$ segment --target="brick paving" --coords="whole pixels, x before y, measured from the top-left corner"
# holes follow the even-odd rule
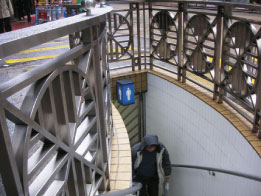
[[[11,22],[12,30],[16,30],[28,27],[35,25],[35,15],[32,15],[31,18],[31,22],[28,22],[26,18],[25,19],[20,21],[17,19],[12,19]]]

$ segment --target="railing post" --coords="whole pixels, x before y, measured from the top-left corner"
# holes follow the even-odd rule
[[[106,16],[109,16],[107,17],[108,21],[108,30],[111,36],[112,36],[112,13],[110,13]],[[113,43],[112,38],[108,39],[110,40],[109,43],[109,47],[110,53],[109,51],[108,58],[111,60],[113,60]]]
[[[141,70],[141,51],[140,36],[141,36],[140,31],[140,16],[139,3],[136,3],[137,15],[137,37],[138,53],[138,63],[137,61],[138,65],[138,69]]]
[[[95,55],[94,56],[93,62],[95,78],[95,83],[94,87],[95,95],[96,106],[97,110],[96,110],[98,118],[98,124],[97,129],[98,127],[99,138],[98,138],[100,145],[98,150],[100,151],[101,149],[102,153],[98,153],[98,154],[102,154],[102,157],[97,157],[97,163],[99,168],[102,169],[107,174],[108,164],[106,168],[105,167],[105,162],[109,163],[108,162],[107,150],[106,131],[105,115],[104,108],[104,99],[103,86],[102,69],[101,62],[100,43],[98,37],[99,39],[99,26],[95,26],[93,27],[92,28],[93,40],[97,40],[97,45],[95,46],[94,47],[93,51]],[[104,190],[106,189],[105,184],[107,183],[104,183]]]
[[[253,133],[257,132],[257,136],[260,140],[261,138],[261,101],[257,101],[261,99],[261,65],[260,67],[261,61],[261,57],[259,53],[258,60],[258,81],[256,95],[256,102],[255,111],[254,116],[255,114],[254,120],[254,124],[252,130]],[[259,51],[261,51],[261,43],[260,45],[258,44]]]
[[[224,7],[225,6],[218,6],[217,33],[216,46],[215,57],[216,55],[214,70],[215,70],[214,85],[214,89],[213,100],[216,100],[218,95],[219,97],[218,103],[222,103],[223,101],[224,92],[224,88],[220,86],[224,78],[224,68],[222,64],[225,59],[224,60],[223,54],[225,51],[223,44],[224,44],[224,37],[226,32],[225,25],[225,20],[228,20],[232,13],[232,7],[228,6]]]
[[[182,77],[182,82],[184,82],[186,81],[185,77],[186,73],[184,69],[183,70],[184,66],[184,15],[185,3],[179,3],[178,6],[178,41],[178,81],[180,81]]]
[[[145,69],[147,69],[147,52],[146,47],[147,43],[146,45],[147,40],[145,39],[147,39],[146,26],[146,16],[145,7],[145,3],[143,3],[143,30],[144,36],[143,34],[144,38],[144,45],[143,43],[144,49],[144,61]]]
[[[3,182],[5,189],[6,194],[9,195],[16,195],[18,196],[23,195],[23,191],[22,184],[21,184],[17,166],[13,151],[12,150],[12,143],[8,132],[8,128],[6,122],[6,116],[1,106],[0,107],[0,150],[1,158],[3,161],[1,163],[0,172]]]
[[[213,100],[216,100],[219,93],[218,91],[220,90],[219,86],[221,81],[222,57],[223,42],[224,36],[224,7],[222,6],[218,6],[217,23],[217,36],[216,41],[215,56],[216,56],[215,60],[214,71],[215,75],[214,80],[214,89]],[[219,102],[222,102],[220,97]]]
[[[152,50],[153,52],[152,43],[152,34],[151,25],[153,16],[152,13],[152,5],[149,1],[148,3],[149,9],[149,32],[150,48],[150,70],[153,70],[153,59]]]
[[[129,9],[131,10],[130,13],[130,21],[131,29],[130,31],[132,39],[131,41],[131,45],[132,61],[132,71],[135,71],[135,58],[134,54],[135,56],[134,51],[134,31],[133,26],[134,28],[133,12],[134,7],[133,5],[135,4],[131,3],[128,5],[130,6]]]

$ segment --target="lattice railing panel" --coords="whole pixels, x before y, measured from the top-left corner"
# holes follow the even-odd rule
[[[108,159],[110,152],[109,145],[111,141],[112,133],[111,110],[110,97],[109,72],[106,55],[106,12],[89,22],[85,15],[75,17],[75,23],[70,27],[66,22],[56,29],[44,29],[46,35],[30,32],[32,37],[46,37],[50,31],[52,36],[60,36],[65,33],[70,34],[70,28],[78,30],[70,35],[71,50],[48,62],[15,78],[0,86],[0,120],[1,154],[6,159],[1,166],[1,174],[7,195],[82,195],[91,196],[106,191],[108,184]],[[23,98],[13,99],[21,94]],[[65,26],[66,32],[59,30]],[[36,46],[41,39],[36,39]],[[16,42],[24,42],[22,38]]]
[[[129,21],[133,28],[130,32],[130,36],[129,40],[133,41],[134,50],[131,57],[132,67],[134,71],[136,65],[139,70],[144,69],[151,69],[158,68],[165,71],[169,71],[177,75],[177,79],[183,82],[188,80],[200,86],[213,93],[213,99],[218,99],[220,103],[224,100],[253,124],[253,132],[261,129],[260,121],[261,105],[259,100],[261,96],[260,76],[259,72],[260,68],[261,34],[260,6],[243,5],[238,5],[234,6],[233,3],[199,2],[196,4],[184,2],[152,2],[129,3],[130,9],[127,15],[131,16]],[[254,14],[241,14],[242,10],[256,13]],[[149,42],[144,41],[145,45],[141,45],[141,40],[148,40]],[[118,70],[122,68],[126,69],[127,66],[119,66]],[[118,23],[124,20],[119,17]],[[261,137],[260,130],[257,137]],[[112,64],[112,70],[116,69]],[[150,46],[149,51],[146,44]],[[117,9],[117,13],[121,12]]]

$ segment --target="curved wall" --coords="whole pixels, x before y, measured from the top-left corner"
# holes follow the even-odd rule
[[[169,82],[154,75],[148,73],[148,91],[145,96],[146,102],[146,125],[147,133],[153,133],[158,135],[160,140],[167,146],[173,164],[181,164],[194,165],[219,168],[236,171],[254,175],[261,176],[261,160],[259,156],[256,152],[246,140],[229,121],[228,121],[219,113],[207,104],[185,90]],[[174,196],[231,196],[235,195],[240,196],[261,196],[261,182],[251,180],[239,177],[218,173],[213,177],[206,171],[192,169],[178,168],[174,168],[172,174],[170,185],[170,191],[169,195]]]

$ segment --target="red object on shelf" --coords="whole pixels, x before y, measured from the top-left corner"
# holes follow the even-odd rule
[[[38,13],[38,18],[41,19],[48,19],[47,12],[46,10],[39,10]]]

